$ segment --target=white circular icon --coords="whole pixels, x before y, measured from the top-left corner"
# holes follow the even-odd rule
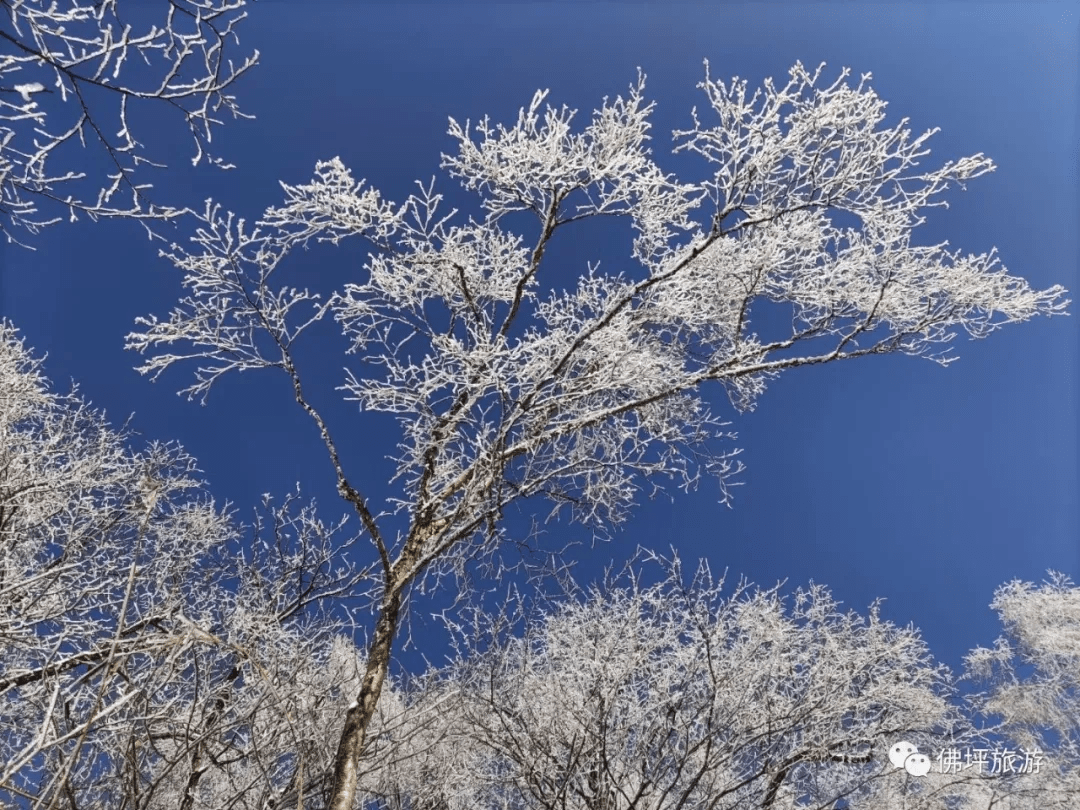
[[[918,753],[917,746],[906,741],[902,741],[890,747],[889,754],[889,758],[894,767],[898,769],[905,767],[905,762],[910,755]]]
[[[929,773],[931,766],[930,760],[925,754],[917,753],[910,754],[905,760],[904,765],[905,770],[913,776],[920,777],[924,776]]]

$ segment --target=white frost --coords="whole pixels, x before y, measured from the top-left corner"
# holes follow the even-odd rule
[[[43,92],[45,89],[44,85],[38,82],[15,85],[14,90],[20,94],[24,102],[30,102],[32,94]]]

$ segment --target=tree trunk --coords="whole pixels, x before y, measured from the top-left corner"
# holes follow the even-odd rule
[[[395,589],[387,602],[383,605],[369,650],[365,673],[357,700],[349,707],[333,766],[333,785],[327,810],[353,810],[357,788],[359,763],[362,753],[367,730],[374,715],[375,710],[388,670],[393,638],[396,632],[402,597],[400,590]]]

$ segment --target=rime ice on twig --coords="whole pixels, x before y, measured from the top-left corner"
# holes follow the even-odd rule
[[[157,166],[128,127],[128,107],[153,101],[162,115],[175,114],[190,131],[195,143],[194,165],[204,159],[223,168],[232,167],[206,152],[222,107],[236,117],[246,117],[226,90],[259,60],[257,50],[237,66],[225,54],[228,41],[238,41],[234,28],[245,16],[245,0],[175,0],[163,5],[164,19],[142,31],[128,25],[119,7],[138,8],[129,0],[68,0],[63,3],[19,0],[4,7],[13,34],[0,60],[0,93],[19,94],[21,104],[0,97],[0,233],[15,242],[13,229],[20,227],[37,236],[41,228],[58,222],[61,216],[39,218],[39,205],[66,211],[73,221],[80,212],[92,217],[125,217],[138,219],[152,236],[148,222],[172,220],[188,211],[153,202],[148,192],[150,184],[137,182],[136,173],[141,165]],[[94,201],[82,200],[66,190],[87,176],[85,172],[51,169],[65,149],[89,142],[100,145],[108,162],[108,171]],[[131,205],[125,209],[112,202],[115,195],[131,195]],[[12,78],[21,80],[9,88],[4,87]],[[135,58],[135,65],[124,65],[129,58]]]

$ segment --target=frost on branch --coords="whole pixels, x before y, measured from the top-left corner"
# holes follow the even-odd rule
[[[349,171],[338,158],[316,163],[316,179],[312,184],[293,186],[280,182],[288,200],[284,207],[267,209],[263,220],[265,224],[279,227],[281,231],[288,232],[287,243],[300,243],[306,247],[311,236],[337,245],[342,237],[362,234],[375,239],[384,239],[389,236],[402,212],[394,213],[390,205],[382,203],[378,190],[369,189],[360,194],[365,181],[354,182]]]
[[[4,4],[9,46],[0,56],[0,231],[14,242],[13,228],[20,227],[35,235],[62,217],[39,218],[39,204],[62,210],[66,207],[72,221],[80,211],[91,217],[130,217],[141,221],[174,219],[187,211],[153,202],[149,194],[150,184],[137,182],[139,166],[157,166],[129,128],[128,112],[151,100],[159,115],[175,114],[190,131],[195,144],[194,166],[204,158],[225,169],[231,166],[206,153],[223,109],[236,117],[246,117],[226,90],[259,60],[257,50],[237,66],[225,53],[229,40],[238,41],[234,28],[245,16],[245,0],[171,0],[167,3],[141,3],[128,0],[64,0],[20,0]],[[88,181],[97,187],[96,200],[84,200],[64,187],[79,188],[86,172],[53,168],[59,153],[90,143],[98,145],[107,166],[104,177]],[[130,207],[119,207],[112,198],[131,194]],[[146,11],[165,15],[152,24],[146,21]]]
[[[466,186],[486,193],[482,204],[492,220],[516,210],[532,210],[547,226],[549,212],[558,213],[563,200],[574,190],[584,192],[572,215],[550,218],[551,225],[595,215],[629,215],[641,235],[635,243],[635,255],[643,261],[656,261],[667,252],[667,242],[678,232],[694,228],[686,214],[698,205],[694,184],[681,185],[665,174],[648,157],[650,151],[645,146],[653,104],[643,104],[644,76],[641,72],[626,102],[620,97],[595,112],[593,120],[582,135],[572,135],[569,128],[576,111],[547,109],[540,128],[538,110],[548,91],[536,91],[528,110],[521,110],[516,126],[508,131],[501,125],[494,129],[486,116],[476,125],[476,133],[484,137],[479,147],[472,142],[468,120],[463,128],[451,118],[450,134],[460,142],[459,156],[444,155],[443,167]]]

